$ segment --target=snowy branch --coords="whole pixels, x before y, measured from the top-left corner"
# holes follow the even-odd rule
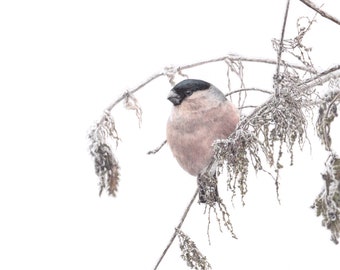
[[[312,1],[308,0],[299,0],[307,6],[309,7],[318,13],[322,16],[334,22],[339,25],[340,25],[340,20],[333,16],[327,13],[316,6]]]
[[[175,229],[175,231],[170,239],[169,243],[168,244],[164,250],[161,256],[157,262],[155,268],[154,266],[154,270],[156,270],[160,264],[166,254],[168,250],[172,244],[178,232],[181,228],[191,207],[198,194],[198,190],[197,188],[193,196],[185,210],[179,223]]]
[[[274,77],[274,81],[275,80],[279,79],[280,73],[280,66],[282,54],[283,48],[284,35],[285,31],[288,14],[289,7],[290,3],[290,0],[287,0],[285,12],[283,24],[281,32],[279,47],[277,55],[277,64],[276,73]],[[280,89],[277,87],[275,87],[275,96],[278,97],[280,93]]]

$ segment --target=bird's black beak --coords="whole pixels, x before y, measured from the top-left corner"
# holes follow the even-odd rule
[[[167,98],[167,99],[172,102],[175,106],[179,105],[181,102],[182,101],[180,96],[175,92],[173,90],[171,91],[170,92]]]

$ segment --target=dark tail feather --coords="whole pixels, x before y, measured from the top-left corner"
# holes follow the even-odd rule
[[[199,191],[199,203],[203,203],[212,204],[219,201],[219,197],[217,183],[217,179],[216,175],[212,176],[209,177],[208,175],[204,174],[199,174],[197,178],[198,185]]]

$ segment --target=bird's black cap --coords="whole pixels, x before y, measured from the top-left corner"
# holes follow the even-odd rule
[[[210,83],[206,82],[206,81],[194,79],[188,79],[181,81],[181,82],[174,86],[173,90],[178,93],[180,92],[184,92],[188,90],[194,91],[205,90],[209,88],[210,87]]]
[[[193,92],[202,90],[206,90],[210,88],[211,84],[207,82],[202,80],[192,79],[186,79],[174,86],[169,95],[168,98],[174,105],[179,105],[186,97],[191,95]]]

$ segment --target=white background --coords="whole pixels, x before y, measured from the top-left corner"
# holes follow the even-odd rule
[[[0,269],[152,269],[167,243],[196,187],[195,179],[182,171],[166,146],[156,156],[146,156],[146,152],[158,146],[165,138],[165,125],[171,105],[166,99],[170,86],[163,77],[136,94],[144,112],[141,130],[133,113],[119,107],[113,112],[122,141],[116,152],[122,168],[119,190],[117,198],[98,197],[97,180],[88,150],[87,132],[92,124],[101,117],[102,111],[123,92],[134,87],[151,75],[170,65],[182,65],[234,53],[251,57],[276,58],[270,39],[280,37],[285,1],[260,0],[224,1],[19,1],[1,1],[0,8],[0,115],[1,125],[0,216]],[[302,154],[297,150],[294,167],[284,166],[280,187],[281,205],[277,203],[273,181],[265,175],[250,175],[246,206],[242,207],[237,197],[234,207],[226,200],[238,240],[232,239],[227,231],[220,233],[216,222],[212,221],[210,247],[206,235],[208,219],[203,206],[195,203],[182,228],[196,243],[215,269],[316,269],[332,267],[338,263],[339,247],[329,241],[330,235],[309,207],[321,189],[322,183],[320,176],[326,155],[311,132],[312,154],[307,144]],[[318,15],[311,33],[306,36],[306,45],[313,46],[312,54],[316,68],[322,70],[339,63],[340,27]],[[251,65],[246,73],[247,86],[270,89],[275,66]],[[187,73],[212,82],[222,90],[226,89],[225,64],[209,66]],[[291,37],[296,34],[296,17],[315,14],[297,0],[291,2],[286,35]],[[188,269],[180,257],[177,238],[159,269]],[[339,18],[339,1],[331,0],[323,8]],[[337,118],[333,131],[334,147],[339,153],[339,122]]]

